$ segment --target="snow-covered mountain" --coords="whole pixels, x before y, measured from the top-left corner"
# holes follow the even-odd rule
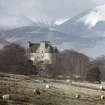
[[[2,30],[0,30],[0,44],[3,44],[4,46],[4,41],[6,44],[14,42],[21,44],[26,45],[27,41],[38,42],[44,40],[48,40],[56,44],[60,50],[61,49],[74,48],[74,49],[85,53],[90,56],[95,57],[103,54],[105,55],[105,16],[105,5],[102,5],[90,10],[84,12],[70,19],[67,19],[69,18],[63,20],[61,19],[55,22],[56,25],[52,27],[52,26],[47,25],[40,23],[39,24],[32,21],[28,19],[25,19],[24,24],[24,25],[10,29]],[[26,21],[28,22],[25,22]],[[28,24],[25,24],[26,23]]]
[[[103,6],[99,6],[94,9],[84,16],[80,18],[80,21],[84,22],[86,26],[87,24],[89,28],[95,27],[97,24],[98,23],[104,21],[105,21],[105,5],[101,5]]]
[[[66,46],[71,46],[76,49],[82,52],[84,52],[91,56],[95,56],[93,57],[100,55],[105,54],[105,46],[104,48],[105,44],[105,5],[100,5],[102,6],[99,6],[91,10],[89,10],[74,17],[68,20],[56,28],[60,31],[64,33],[68,34],[69,37],[67,38],[68,42],[67,41]],[[70,38],[71,40],[71,36],[75,36],[75,40],[69,41]]]
[[[75,35],[77,35],[80,33],[82,33],[83,36],[85,34],[82,32],[98,31],[99,30],[104,31],[105,27],[104,29],[105,21],[105,5],[101,5],[103,6],[99,6],[94,9],[87,11],[76,16],[68,20],[59,26],[58,29],[63,32],[70,34],[74,34],[74,32],[79,33],[77,34]]]

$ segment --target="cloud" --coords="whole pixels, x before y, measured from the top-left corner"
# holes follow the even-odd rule
[[[1,16],[0,19],[0,28],[5,30],[6,29],[12,29],[17,27],[26,26],[30,25],[31,26],[35,24],[29,19],[23,16],[18,16],[20,17],[14,16]]]
[[[105,3],[105,0],[92,0],[92,2],[96,5],[101,5]]]
[[[75,15],[79,14],[79,13],[91,8],[95,7],[96,5],[101,4],[105,2],[104,0],[73,0],[0,0],[0,16],[2,19],[0,20],[0,24],[2,20],[2,25],[4,21],[4,25],[6,24],[15,26],[16,25],[21,24],[21,23],[24,19],[21,17],[26,17],[35,22],[40,21],[46,22],[50,24],[54,23],[54,21],[61,19],[70,18],[74,16]],[[12,19],[17,21],[16,22],[12,21]],[[21,20],[20,23],[16,20]],[[18,18],[20,19],[15,19]],[[6,16],[6,20],[5,18]],[[4,20],[3,19],[4,17]]]
[[[77,0],[79,1],[75,0],[0,0],[0,17],[3,17],[1,18],[6,17],[7,17],[8,22],[7,24],[11,25],[11,22],[16,24],[15,22],[12,22],[10,18],[12,17],[13,18],[17,18],[15,17],[19,18],[25,16],[29,18],[31,20],[37,22],[35,21],[39,21],[50,22],[51,23],[58,19],[67,18],[69,18],[73,16],[90,8],[94,6],[94,4],[92,0]],[[3,23],[3,20],[0,20],[0,22],[2,21]],[[5,18],[4,19],[5,22]],[[21,25],[21,22],[20,23]]]

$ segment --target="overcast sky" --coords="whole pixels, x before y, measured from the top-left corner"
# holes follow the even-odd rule
[[[16,25],[20,25],[21,22],[21,25],[30,24],[31,20],[33,21],[42,21],[42,20],[46,22],[46,21],[50,22],[54,21],[58,19],[62,19],[69,18],[91,8],[93,8],[97,6],[105,3],[105,0],[0,0],[0,25],[10,25],[14,26]],[[28,20],[29,18],[30,20]]]

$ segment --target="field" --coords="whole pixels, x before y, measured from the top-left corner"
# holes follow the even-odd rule
[[[105,95],[104,89],[102,90],[99,89],[100,85],[101,84],[94,84],[83,82],[78,82],[62,80],[56,80],[43,78],[39,77],[31,76],[17,75],[0,73],[0,105],[105,105],[105,101],[104,99],[102,100],[99,98],[103,95]],[[8,95],[11,97],[8,99],[3,99],[2,95]],[[35,90],[39,90],[40,94],[36,94],[38,93],[33,91]],[[49,88],[46,88],[46,85],[49,85]],[[78,99],[77,97],[76,99],[76,95],[79,95]],[[103,85],[104,87],[104,82]]]

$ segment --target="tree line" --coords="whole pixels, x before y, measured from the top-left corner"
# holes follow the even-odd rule
[[[52,64],[47,66],[45,72],[46,70],[46,75],[48,75],[53,78],[56,78],[61,75],[62,76],[68,76],[73,79],[78,80],[86,80],[92,82],[100,81],[101,80],[105,80],[105,75],[104,77],[105,71],[105,56],[102,56],[97,58],[93,60],[90,60],[90,58],[84,54],[78,52],[73,50],[66,50],[59,52],[57,55],[57,61]],[[23,74],[27,75],[32,74],[39,75],[39,68],[35,67],[29,59],[27,55],[26,50],[25,48],[19,45],[15,44],[9,44],[11,45],[4,46],[0,51],[0,72],[15,73],[19,74]]]
[[[36,74],[36,68],[33,66],[31,61],[29,61],[28,57],[27,57],[25,48],[21,47],[20,45],[14,44],[9,44],[11,45],[4,46],[4,48],[0,50],[0,72],[14,73],[19,74],[29,74],[33,73]]]

